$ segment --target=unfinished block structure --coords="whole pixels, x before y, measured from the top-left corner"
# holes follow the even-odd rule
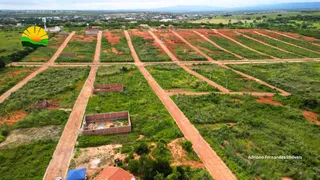
[[[124,87],[123,84],[97,84],[99,85],[94,85],[94,93],[101,92],[119,92],[124,91]]]
[[[121,112],[113,112],[97,114],[90,114],[85,116],[82,128],[82,135],[102,135],[115,134],[126,133],[131,132],[131,123],[130,116],[128,111],[125,111]]]

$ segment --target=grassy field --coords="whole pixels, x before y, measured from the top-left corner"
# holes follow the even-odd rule
[[[200,64],[198,65],[194,65],[192,69],[202,75],[219,84],[228,89],[232,91],[239,92],[276,92],[276,91],[266,86],[260,84],[254,81],[248,79],[236,73],[229,69],[226,69],[217,65],[212,65]]]
[[[72,108],[74,103],[89,72],[89,68],[52,68],[43,72],[31,80],[25,85],[14,93],[0,105],[0,117],[1,121],[0,130],[0,140],[5,142],[6,137],[9,137],[16,130],[29,132],[33,128],[39,128],[39,132],[43,128],[50,126],[58,126],[61,132],[68,119],[70,112],[58,109],[61,108]],[[32,134],[31,141],[22,142],[22,144],[12,145],[9,147],[0,148],[0,169],[1,179],[7,180],[16,179],[42,179],[56,145],[58,137],[48,139],[47,135],[40,135]],[[29,109],[29,106],[42,99],[46,99],[52,103],[56,103],[57,105],[46,110],[34,109]],[[14,120],[16,122],[6,123],[8,119]],[[51,132],[45,132],[50,134]]]
[[[315,112],[320,113],[320,74],[320,63],[311,62],[309,63],[289,63],[275,64],[271,64],[239,65],[232,65],[232,67],[243,72],[254,76],[271,84],[275,86],[283,89],[289,92],[293,93],[293,96],[285,97],[278,96],[277,99],[280,101],[291,106],[310,110]]]
[[[115,30],[113,31],[108,31],[103,33],[102,40],[100,60],[102,62],[133,62],[133,58],[132,58],[130,49],[129,49],[127,41],[124,35],[123,31]]]
[[[243,36],[236,36],[236,39],[243,44],[256,50],[272,56],[277,57],[282,59],[286,59],[299,58],[299,56],[285,52],[279,50],[268,46],[255,41],[250,39]]]
[[[155,40],[145,39],[143,37],[135,36],[131,36],[132,42],[137,53],[141,61],[147,62],[158,61],[171,61],[171,59],[165,53],[160,51],[158,48],[153,45],[154,41]]]
[[[57,57],[56,62],[92,62],[96,46],[96,36],[92,35],[89,35],[75,34],[58,58]],[[73,55],[67,55],[69,54],[75,54]]]
[[[198,61],[205,60],[207,59],[203,57],[192,49],[186,44],[176,37],[173,33],[168,31],[169,32],[154,32],[156,36],[162,40],[167,47],[179,60],[184,61]]]
[[[187,40],[193,45],[194,45],[203,52],[212,58],[216,60],[239,60],[239,58],[235,57],[235,56],[220,49],[211,44],[196,34],[190,31],[179,31],[178,33]]]
[[[182,134],[169,114],[161,102],[136,67],[128,66],[120,66],[100,67],[97,74],[96,84],[120,83],[125,85],[125,92],[104,93],[100,93],[90,98],[85,114],[124,111],[129,111],[132,124],[132,132],[127,134],[112,135],[104,136],[78,136],[79,147],[91,147],[112,144],[122,144],[121,153],[129,155],[121,164],[121,167],[128,170],[135,175],[142,179],[152,179],[156,176],[167,177],[171,176],[183,178],[184,174],[176,174],[176,171],[182,170],[188,173],[192,179],[212,179],[205,170],[199,169],[191,170],[185,167],[171,167],[170,164],[173,158],[166,145],[171,141],[182,136]],[[134,153],[142,157],[139,159],[134,159]],[[143,138],[139,138],[139,135],[143,135]]]
[[[320,163],[319,159],[315,158],[320,153],[318,137],[320,130],[318,126],[310,124],[303,116],[300,110],[294,108],[269,105],[256,102],[256,98],[249,96],[240,96],[216,95],[215,94],[203,96],[174,96],[173,98],[176,103],[188,118],[194,124],[201,134],[239,179],[243,180],[252,179],[281,179],[281,177],[289,177],[293,179],[317,179],[318,175],[318,167]],[[284,160],[280,159],[250,159],[249,156],[301,156],[303,159],[288,159]]]
[[[36,70],[36,68],[20,67],[6,67],[8,68],[4,68],[0,69],[0,95],[1,95],[19,82],[27,76]]]
[[[57,35],[52,38],[50,38],[48,47],[40,47],[35,51],[31,53],[22,59],[21,61],[28,62],[30,61],[35,62],[45,62],[49,60],[52,57],[59,47],[63,42],[67,36]]]
[[[267,37],[261,36],[256,34],[248,33],[244,33],[247,35],[260,40],[271,45],[275,46],[293,53],[297,54],[297,56],[300,55],[300,57],[303,56],[311,58],[315,58],[320,57],[320,54],[312,53],[314,52],[309,51],[293,46],[287,44],[282,42],[277,41]]]
[[[284,36],[280,36],[280,40],[284,40],[283,41],[291,43],[305,48],[319,52],[320,50],[320,46],[314,45],[311,43],[307,41],[303,40],[298,40],[290,38]]]
[[[23,48],[23,47],[20,40],[22,33],[22,31],[4,31],[6,32],[1,32],[0,35],[1,42],[0,49],[0,56],[5,56],[13,53],[16,51],[22,50]]]
[[[270,57],[266,56],[260,54],[247,49],[233,42],[232,41],[225,38],[213,36],[212,36],[209,38],[220,46],[228,50],[245,58],[250,59],[270,59]]]
[[[217,89],[208,84],[204,81],[200,80],[194,76],[189,74],[177,65],[173,64],[168,64],[166,65],[158,65],[148,66],[146,67],[147,69],[163,89],[169,90],[170,89],[182,89],[185,91],[208,92],[213,91],[218,91]]]

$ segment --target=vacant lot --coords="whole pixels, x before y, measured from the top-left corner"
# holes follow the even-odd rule
[[[121,159],[120,166],[143,179],[153,179],[157,171],[161,176],[166,177],[174,173],[175,167],[171,167],[169,163],[173,162],[173,158],[166,144],[175,139],[182,136],[180,131],[161,102],[135,66],[112,66],[108,67],[99,67],[95,84],[121,83],[125,85],[125,92],[104,93],[100,93],[90,98],[85,114],[122,111],[129,110],[132,124],[132,132],[127,134],[100,136],[79,136],[78,140],[80,148],[116,144],[122,144],[120,151],[122,155],[119,157],[126,157]],[[201,169],[189,169],[183,166],[177,169],[190,173],[191,177],[199,176],[198,179],[210,177],[207,172]],[[103,160],[99,164],[103,166],[106,162],[110,161],[114,163],[114,156],[107,159]],[[182,173],[179,177],[184,176]],[[78,156],[77,152],[75,155]]]
[[[169,57],[158,44],[159,43],[156,43],[154,39],[147,31],[146,31],[133,30],[129,31],[131,36],[132,42],[140,60],[145,62],[160,61],[172,61]]]
[[[5,144],[10,144],[9,147],[3,147],[0,151],[0,170],[1,178],[6,180],[17,179],[41,179],[50,160],[60,134],[69,117],[69,113],[66,109],[72,108],[74,103],[89,72],[89,68],[52,68],[43,72],[34,78],[21,88],[9,96],[0,106],[0,142],[4,141]],[[38,101],[44,99],[48,100],[48,105],[42,109],[30,109],[29,107]],[[52,131],[54,129],[60,132],[52,132],[50,136],[46,136],[45,134]],[[48,128],[51,125],[61,127]],[[45,129],[49,131],[38,134]],[[38,131],[33,128],[41,128]],[[25,133],[17,133],[18,130]],[[52,137],[53,133],[56,136]],[[6,139],[8,136],[8,142]]]
[[[244,33],[247,35],[264,42],[271,45],[285,50],[291,52],[298,55],[296,56],[302,58],[303,56],[311,58],[315,58],[320,57],[320,54],[315,53],[310,51],[293,46],[270,38],[258,35],[259,34],[248,33]]]
[[[55,35],[54,37],[50,38],[48,47],[41,47],[37,48],[37,50],[31,53],[22,59],[21,61],[26,61],[39,62],[43,62],[47,61],[53,56],[56,51],[64,41],[67,36],[59,35]]]
[[[199,64],[192,67],[193,70],[215,82],[219,84],[232,91],[241,92],[276,92],[276,91],[266,86],[260,84],[252,80],[250,80],[236,73],[229,69],[224,68],[217,65],[215,65]]]
[[[198,30],[200,33],[210,39],[216,43],[220,46],[228,50],[245,58],[250,59],[270,59],[270,57],[266,56],[260,54],[245,48],[228,39],[225,38],[214,32],[210,30]]]
[[[211,44],[201,37],[193,32],[189,30],[181,30],[176,32],[179,34],[193,45],[195,46],[203,52],[215,60],[237,60],[240,58],[235,57],[235,56],[220,49]]]
[[[122,30],[114,30],[112,31],[104,31],[102,35],[101,48],[101,52],[100,61],[103,62],[124,62],[133,61],[133,58],[132,58],[130,49],[129,49],[127,41]]]
[[[285,97],[278,97],[283,103],[288,104],[292,106],[311,110],[320,113],[320,63],[315,63],[311,62],[309,63],[293,63],[271,64],[263,64],[247,65],[232,65],[233,68],[237,69],[246,73],[254,76],[271,84],[275,86],[283,89],[289,92],[293,93],[293,96]]]
[[[188,73],[177,65],[175,64],[166,64],[164,65],[159,65],[147,66],[147,69],[163,89],[169,90],[172,89],[182,89],[185,91],[192,91],[203,92],[218,91],[218,90],[207,83]]]
[[[320,153],[318,137],[320,130],[318,126],[311,124],[303,117],[302,112],[298,109],[287,107],[269,105],[256,102],[256,98],[249,96],[240,96],[216,95],[215,94],[202,96],[174,96],[173,99],[191,122],[195,124],[197,128],[202,135],[217,153],[226,163],[239,179],[281,179],[281,177],[289,177],[293,179],[317,179],[318,175],[318,171],[315,167],[319,166],[320,162],[316,157]],[[249,156],[301,156],[303,159],[250,159]]]
[[[66,47],[57,59],[56,62],[92,62],[96,46],[96,36],[94,35],[89,35],[75,34]]]
[[[23,47],[20,39],[23,32],[24,31],[1,31],[0,36],[1,41],[0,50],[0,56],[4,56],[9,55],[15,52],[23,49]]]
[[[36,68],[24,67],[6,67],[8,68],[4,68],[0,69],[0,95],[1,95],[15,85],[25,78],[27,76],[36,70]]]
[[[153,33],[162,40],[167,47],[179,60],[184,61],[191,61],[206,60],[206,59],[192,49],[186,44],[173,34],[172,32],[168,31],[158,31]]]

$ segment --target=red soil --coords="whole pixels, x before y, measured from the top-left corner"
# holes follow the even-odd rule
[[[116,35],[115,33],[111,33],[110,31],[106,31],[104,32],[103,32],[102,36],[105,37],[107,37],[108,40],[112,45],[120,42],[121,37]]]
[[[278,106],[283,106],[283,104],[277,101],[273,101],[273,97],[271,96],[269,97],[259,97],[259,100],[258,98],[257,102],[262,103],[273,105]]]
[[[320,125],[320,121],[318,121],[318,117],[319,115],[313,112],[305,110],[303,110],[303,116],[309,121],[314,123],[318,125]]]
[[[85,42],[91,42],[96,39],[96,35],[84,35],[76,34],[72,39],[72,41]]]
[[[25,111],[21,110],[19,111],[15,111],[5,116],[1,117],[0,122],[0,124],[8,123],[9,124],[14,124],[18,121],[22,119],[29,114]]]

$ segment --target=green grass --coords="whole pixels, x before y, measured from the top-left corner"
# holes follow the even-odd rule
[[[105,145],[114,143],[121,144],[125,147],[131,147],[136,143],[138,136],[142,134],[150,141],[157,141],[161,139],[167,141],[183,136],[171,117],[161,102],[135,66],[111,66],[109,67],[100,67],[97,74],[96,80],[95,84],[104,84],[117,83],[124,84],[126,89],[124,92],[106,93],[100,93],[90,98],[86,110],[86,114],[109,112],[125,111],[129,111],[132,124],[132,132],[127,134],[102,136],[79,136],[78,140],[79,142],[79,147],[85,147]]]
[[[15,52],[23,49],[23,47],[20,40],[22,33],[22,31],[1,31],[0,36],[1,41],[0,48],[0,56],[4,56],[9,55]]]
[[[312,53],[314,52],[309,51],[293,46],[287,44],[279,41],[274,40],[270,38],[258,35],[257,34],[245,33],[247,35],[260,40],[271,45],[288,51],[297,54],[297,57],[298,57],[298,55],[303,56],[305,56],[311,58],[315,58],[320,57],[320,54]]]
[[[78,82],[82,82],[87,76],[89,72],[89,68],[51,68],[41,73],[31,80],[21,88],[11,94],[4,102],[0,104],[0,117],[12,111],[19,110],[27,109],[31,105],[42,99],[55,100],[59,102],[62,107],[68,108],[72,108],[73,104],[77,97],[81,89],[75,90]]]
[[[102,40],[100,60],[102,62],[133,62],[133,59],[131,55],[131,52],[126,39],[122,31],[113,31],[109,33],[111,33],[119,37],[121,41],[113,44],[108,41],[107,37],[102,36]],[[112,51],[112,48],[116,49],[118,52],[118,54]],[[103,52],[106,51],[108,52]]]
[[[158,65],[148,66],[146,67],[147,69],[163,89],[176,89],[180,88],[185,90],[186,91],[206,92],[211,91],[218,91],[218,90],[210,85],[204,81],[203,81],[192,75],[191,75],[175,64],[169,64],[165,65]]]
[[[57,142],[50,140],[44,141],[39,141],[24,145],[12,148],[2,149],[0,151],[0,168],[1,180],[11,180],[26,179],[41,180],[43,177],[47,167],[51,159],[53,153],[55,149]]]
[[[181,46],[178,45],[174,47],[174,51],[176,54],[178,59],[184,61],[199,61],[208,60],[202,56],[194,51],[190,49],[186,52],[185,53],[185,48]]]
[[[153,45],[154,41],[155,40],[144,39],[143,37],[135,36],[131,36],[132,42],[136,51],[138,55],[140,60],[145,62],[162,61],[171,61],[171,60],[168,55],[160,50],[155,46]]]
[[[90,42],[86,42],[78,41],[74,38],[78,36],[79,35],[74,35],[73,39],[68,43],[67,47],[65,47],[62,53],[77,53],[77,56],[75,57],[65,57],[59,56],[56,60],[56,62],[92,62],[94,57],[94,54],[96,46],[96,39]]]
[[[283,41],[291,43],[305,48],[315,51],[320,52],[320,47],[316,45],[314,45],[311,43],[305,40],[298,40],[290,38],[280,35],[280,40],[284,40]]]
[[[293,96],[285,97],[278,97],[278,100],[280,100],[284,103],[297,108],[306,109],[320,113],[320,74],[320,63],[312,62],[308,63],[288,63],[274,64],[236,65],[232,65],[232,68],[236,69],[265,81],[279,88],[281,88],[289,92],[293,93]]]
[[[243,36],[236,36],[236,39],[242,43],[243,44],[256,50],[272,56],[277,57],[283,59],[300,58],[296,55],[284,52],[268,46],[255,41],[250,39]]]
[[[258,53],[254,52],[239,45],[233,42],[232,41],[225,38],[213,36],[212,36],[209,38],[220,46],[228,50],[245,58],[250,59],[270,59],[270,57],[269,56],[265,56]]]
[[[22,80],[27,76],[33,72],[36,68],[20,67],[8,67],[0,69],[0,95],[1,95],[18,83]]]
[[[229,69],[224,68],[217,65],[213,65],[199,64],[200,65],[195,65],[192,69],[202,75],[215,82],[232,91],[239,92],[243,91],[244,92],[276,92],[276,91],[268,87],[258,83],[252,80],[250,80],[236,73]]]
[[[293,179],[317,179],[319,170],[320,161],[317,157],[320,152],[318,137],[320,130],[318,126],[310,124],[303,116],[300,110],[294,108],[268,105],[268,104],[257,103],[255,98],[251,96],[240,96],[218,95],[213,94],[202,96],[183,96],[181,95],[172,97],[175,102],[188,118],[193,123],[205,139],[240,180],[255,179],[281,179],[281,177],[289,177]],[[294,160],[260,160],[248,159],[249,156],[302,156],[302,159]],[[242,101],[233,100],[238,99]]]

